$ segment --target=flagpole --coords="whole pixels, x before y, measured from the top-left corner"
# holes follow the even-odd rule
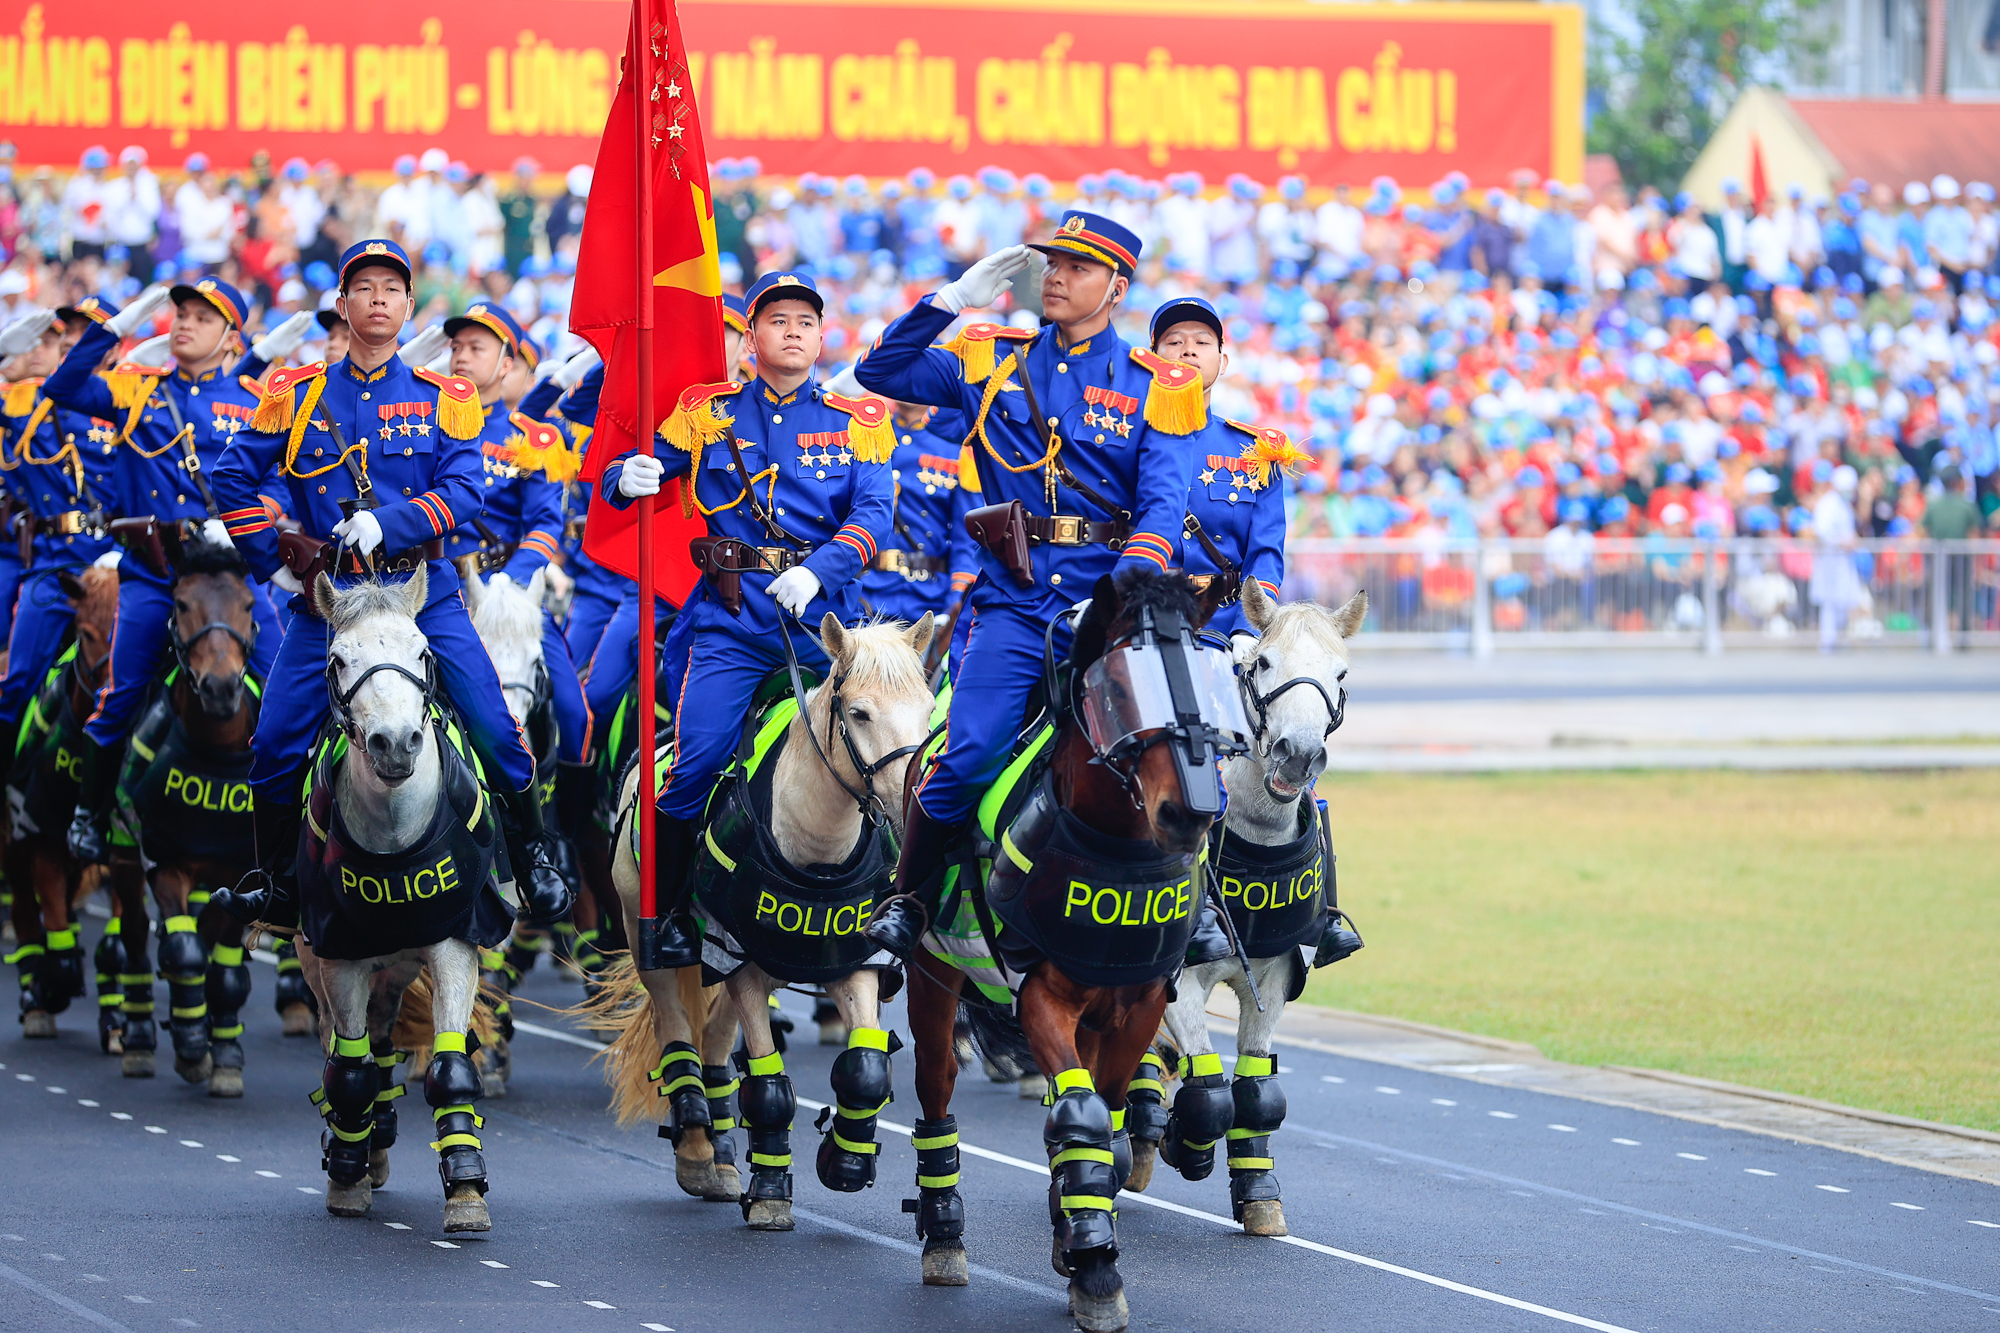
[[[639,825],[640,921],[639,939],[633,942],[636,964],[642,969],[655,970],[659,953],[655,823],[652,810],[656,789],[656,690],[653,527],[655,496],[638,497],[637,589],[639,608],[638,666],[639,756],[643,776],[635,818]],[[654,74],[654,39],[647,0],[633,0],[638,69],[625,72],[632,79],[637,190],[636,339],[636,444],[639,452],[651,457],[654,446],[654,362],[653,241],[654,181],[651,121]]]

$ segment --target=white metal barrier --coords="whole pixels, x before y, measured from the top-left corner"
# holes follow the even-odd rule
[[[1838,644],[1919,647],[1937,653],[2000,645],[2000,540],[1873,539],[1839,550],[1792,538],[1709,540],[1647,538],[1595,538],[1584,544],[1521,538],[1458,543],[1444,539],[1306,539],[1289,544],[1284,597],[1338,605],[1359,588],[1369,591],[1368,634],[1383,646],[1454,647],[1485,657],[1500,648],[1682,645],[1715,654],[1730,646],[1818,646],[1828,614]]]

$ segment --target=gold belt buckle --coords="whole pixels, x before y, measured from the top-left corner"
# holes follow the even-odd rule
[[[1198,594],[1206,591],[1213,580],[1214,575],[1188,576],[1190,583]]]
[[[84,530],[85,515],[80,511],[66,511],[56,517],[54,531],[59,535],[76,535]]]
[[[1073,516],[1055,516],[1053,520],[1055,525],[1053,543],[1065,545],[1080,545],[1083,541],[1084,519]]]

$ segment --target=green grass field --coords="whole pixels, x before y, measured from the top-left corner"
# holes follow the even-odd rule
[[[1479,776],[1331,776],[1321,785],[1333,812],[1341,904],[1355,916],[1369,947],[1335,967],[1316,972],[1304,1000],[1533,1042],[1554,1059],[1666,1069],[2000,1131],[2000,771],[1925,774],[1645,772]]]

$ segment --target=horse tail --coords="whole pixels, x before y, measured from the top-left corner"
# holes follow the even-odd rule
[[[988,1005],[960,1002],[959,1021],[965,1024],[979,1053],[988,1061],[1012,1078],[1040,1072],[1022,1026],[1013,1014]]]

